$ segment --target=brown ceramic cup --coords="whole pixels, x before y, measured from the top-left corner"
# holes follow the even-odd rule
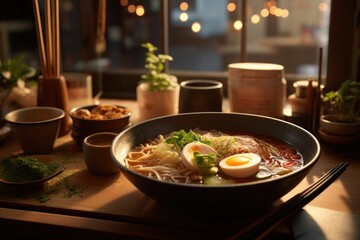
[[[224,85],[220,82],[212,80],[200,80],[190,80],[184,81],[180,83],[179,109],[179,113],[196,112],[222,112],[223,86]]]
[[[115,173],[119,172],[119,169],[112,159],[110,150],[113,139],[118,135],[110,132],[100,132],[91,135],[85,138],[83,144],[83,151],[85,163],[88,169],[93,173],[103,175],[115,174]]]

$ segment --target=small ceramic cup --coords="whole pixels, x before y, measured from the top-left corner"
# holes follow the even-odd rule
[[[90,135],[84,139],[83,146],[83,150],[84,158],[87,168],[93,173],[103,175],[115,174],[115,173],[119,172],[119,169],[113,161],[111,155],[110,149],[113,140],[117,135],[116,133],[106,132],[101,132]]]
[[[8,122],[18,141],[22,149],[25,154],[50,154],[53,150],[56,139],[59,133],[61,122],[65,115],[65,113],[62,109],[53,107],[30,107],[26,108],[20,108],[9,113],[5,116],[5,120]]]
[[[188,80],[180,83],[179,109],[179,113],[196,112],[222,112],[223,86],[221,82],[210,80]]]

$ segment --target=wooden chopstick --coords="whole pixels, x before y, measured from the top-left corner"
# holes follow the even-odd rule
[[[307,91],[306,100],[306,125],[307,130],[312,131],[313,121],[314,103],[314,93],[312,79],[311,79],[309,80],[308,81]]]
[[[315,103],[313,121],[313,126],[312,130],[314,134],[315,133],[318,131],[319,126],[319,122],[321,106],[321,94],[322,76],[322,59],[323,51],[321,47],[320,46],[319,53],[318,74],[318,84],[316,90],[315,99]]]
[[[257,239],[263,237],[263,233],[267,232],[268,229],[278,225],[285,219],[301,210],[305,206],[330,185],[345,171],[349,163],[343,162],[338,164],[330,170],[319,179],[302,192],[296,195],[270,212],[260,219],[252,224],[231,236],[227,239],[235,240],[233,239]]]
[[[50,78],[52,78],[54,76],[53,71],[53,49],[52,30],[52,16],[51,12],[52,12],[51,8],[51,4],[50,0],[45,0],[45,31],[46,39],[45,37],[46,43],[46,54],[48,66],[48,73]]]
[[[40,13],[38,0],[33,0],[34,13],[39,49],[40,56],[41,66],[43,72],[43,76],[45,79],[60,78],[61,73],[60,72],[60,35],[59,12],[59,0],[45,0],[45,42],[42,27]]]
[[[55,79],[60,77],[60,39],[59,34],[60,36],[59,29],[59,0],[51,0],[53,1],[52,6],[53,14],[52,12],[53,22],[53,48],[54,54],[53,52],[54,60],[54,67],[53,65],[54,71],[53,71]]]
[[[43,38],[43,34],[41,20],[39,6],[38,0],[33,0],[33,4],[35,20],[35,24],[37,36],[38,43],[39,45],[39,51],[41,67],[43,71],[43,75],[45,78],[48,77],[47,68],[47,64],[45,51],[45,47]]]

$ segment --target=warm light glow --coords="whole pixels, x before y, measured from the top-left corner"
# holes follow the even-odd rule
[[[265,8],[261,10],[260,15],[263,17],[268,17],[269,15],[269,10]]]
[[[251,22],[255,24],[259,23],[260,19],[259,15],[255,14],[251,17]]]
[[[123,6],[127,6],[129,4],[128,0],[120,0],[120,5]]]
[[[271,8],[272,6],[276,6],[276,1],[275,0],[271,0],[267,2],[266,5],[267,8]]]
[[[136,9],[135,5],[129,5],[127,9],[129,13],[135,13]]]
[[[194,22],[191,27],[192,31],[196,33],[201,31],[201,24],[198,22]]]
[[[182,13],[181,13],[179,17],[180,21],[185,22],[188,20],[188,14],[184,12]]]
[[[272,6],[272,8],[271,6],[269,10],[270,14],[274,15],[277,8],[276,6]]]
[[[228,11],[230,12],[234,12],[236,10],[236,6],[235,3],[228,3],[227,8]]]
[[[283,11],[281,8],[277,8],[275,11],[274,15],[278,17],[280,17],[282,15],[282,11]]]
[[[233,25],[234,29],[238,31],[242,29],[243,25],[241,21],[239,20],[238,20],[234,22]]]
[[[322,2],[322,3],[319,4],[319,10],[325,12],[328,8],[328,7],[327,3]]]
[[[189,10],[188,9],[188,7],[189,7],[187,2],[184,2],[180,3],[180,7],[179,5],[180,10],[185,11]]]
[[[136,15],[139,16],[143,16],[145,14],[145,10],[143,6],[142,5],[138,5],[136,8]]]
[[[286,18],[289,16],[289,11],[287,9],[283,9],[281,17]]]

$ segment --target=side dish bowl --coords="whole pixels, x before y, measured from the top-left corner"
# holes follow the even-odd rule
[[[100,132],[109,132],[118,133],[127,127],[131,125],[130,118],[132,113],[130,109],[124,106],[114,105],[103,105],[90,105],[72,108],[69,112],[69,114],[72,120],[72,138],[78,143],[82,144],[84,139],[88,136]],[[107,119],[97,119],[96,117],[92,118],[83,118],[77,115],[78,110],[86,110],[90,112],[97,107],[102,107],[106,108],[109,107],[116,107],[117,109],[121,109],[121,115],[119,112],[119,117],[115,117]],[[102,113],[110,113],[110,111],[105,111],[108,109],[102,109]]]
[[[187,113],[156,118],[135,125],[118,134],[112,143],[111,152],[113,159],[125,177],[142,192],[158,202],[178,208],[182,206],[188,209],[206,210],[210,212],[216,209],[238,210],[238,211],[270,206],[290,191],[304,179],[318,160],[320,153],[320,144],[314,136],[306,130],[291,123],[274,118],[250,114],[232,113]],[[250,182],[225,185],[209,185],[191,184],[171,183],[153,179],[135,172],[127,168],[124,161],[129,151],[136,146],[156,137],[160,134],[166,134],[183,129],[186,131],[197,128],[204,130],[216,130],[235,133],[246,132],[263,135],[281,140],[293,146],[302,154],[304,161],[304,166],[300,169],[279,177]]]

